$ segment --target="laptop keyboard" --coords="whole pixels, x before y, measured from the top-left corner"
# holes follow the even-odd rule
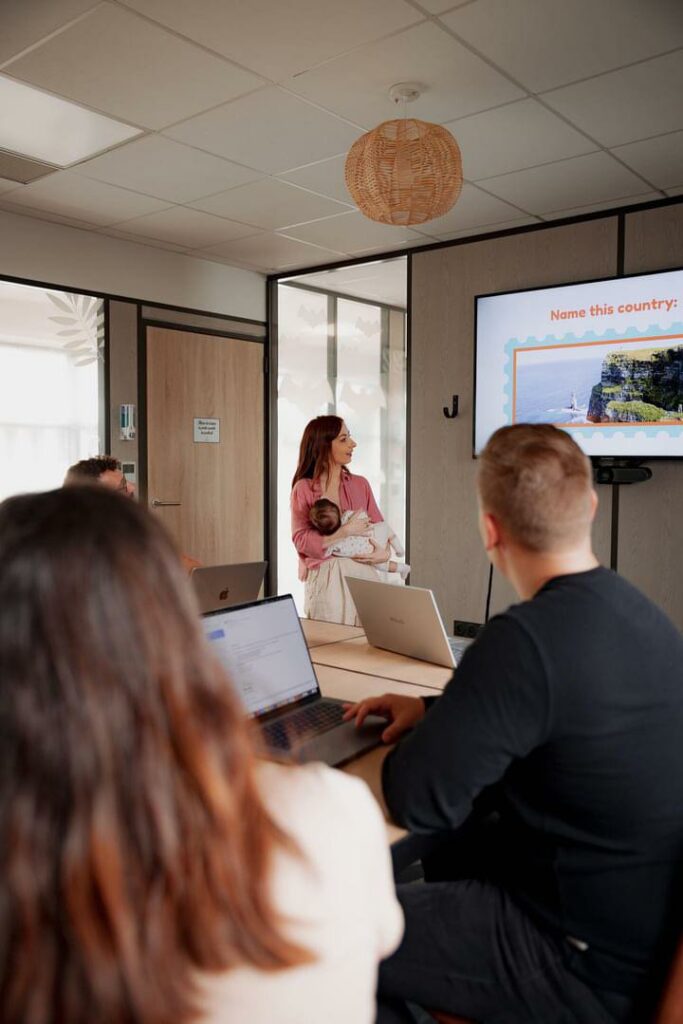
[[[447,637],[449,645],[457,666],[461,660],[467,648],[473,641],[472,639],[460,637]]]
[[[342,704],[334,701],[328,701],[323,699],[306,706],[282,718],[267,723],[262,726],[263,733],[269,746],[285,750],[291,748],[293,739],[299,739],[323,733],[342,724],[344,709]]]

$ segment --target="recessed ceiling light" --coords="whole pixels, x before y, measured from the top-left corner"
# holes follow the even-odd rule
[[[142,134],[142,130],[86,109],[59,97],[41,91],[16,80],[0,74],[0,108],[4,112],[0,121],[0,148],[32,158],[47,161],[60,167],[64,167],[101,152],[116,144]]]

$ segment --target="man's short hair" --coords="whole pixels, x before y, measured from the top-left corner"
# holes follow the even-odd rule
[[[479,495],[483,510],[493,515],[516,542],[527,549],[536,552],[549,552],[569,547],[589,534],[592,515],[592,474],[590,462],[576,443],[565,431],[546,424],[517,424],[498,429],[490,438],[481,455],[478,480]]]
[[[64,482],[65,485],[73,485],[98,479],[104,472],[121,470],[121,462],[111,455],[101,455],[81,460],[70,467],[67,471]]]

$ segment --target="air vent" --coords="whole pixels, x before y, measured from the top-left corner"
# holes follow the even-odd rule
[[[0,149],[0,178],[24,184],[32,182],[55,172],[60,169],[50,164],[20,156]]]

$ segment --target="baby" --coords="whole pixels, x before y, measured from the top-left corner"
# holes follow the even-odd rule
[[[321,498],[312,505],[309,514],[310,521],[317,531],[326,536],[331,535],[349,520],[355,514],[351,509],[341,513],[339,507],[329,499]],[[347,536],[326,549],[328,554],[349,557],[371,555],[374,549],[368,536]],[[396,535],[386,522],[370,523],[373,538],[377,544],[384,547],[389,543],[397,557],[402,557],[406,554]],[[392,560],[374,565],[379,571],[398,572],[404,580],[411,568],[408,564]],[[363,511],[357,514],[370,521],[367,513]]]

